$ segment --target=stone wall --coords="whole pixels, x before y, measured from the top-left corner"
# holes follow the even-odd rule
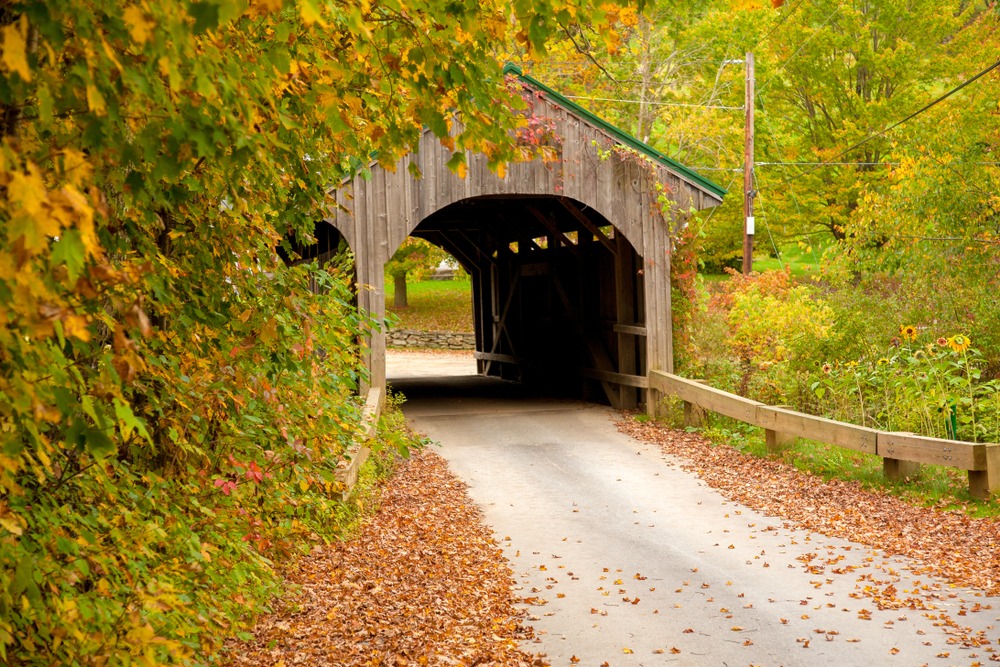
[[[474,333],[432,331],[432,332],[409,330],[389,330],[387,334],[387,345],[391,347],[426,348],[465,350],[475,349],[475,337]]]

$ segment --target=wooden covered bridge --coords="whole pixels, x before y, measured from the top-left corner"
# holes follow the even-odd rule
[[[401,159],[393,172],[374,165],[368,179],[359,175],[335,191],[339,208],[326,219],[348,243],[355,254],[360,307],[380,319],[385,313],[384,266],[409,235],[426,239],[453,255],[471,275],[478,372],[517,381],[554,383],[620,408],[635,407],[648,399],[648,369],[673,370],[670,270],[671,241],[689,211],[719,205],[724,190],[590,113],[511,65],[504,74],[516,78],[529,101],[531,118],[541,119],[556,159],[509,164],[503,179],[488,169],[486,156],[469,152],[464,180],[446,167],[452,153],[429,131],[425,132],[417,150]],[[373,387],[385,385],[385,333],[373,330],[366,355]],[[662,191],[673,204],[667,214],[658,200]],[[420,179],[411,176],[411,162],[419,169]]]

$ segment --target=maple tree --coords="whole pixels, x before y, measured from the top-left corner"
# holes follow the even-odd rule
[[[386,277],[392,277],[394,282],[394,308],[408,308],[407,289],[407,278],[411,275],[419,278],[434,270],[448,255],[438,247],[422,239],[414,237],[408,237],[385,266]]]
[[[0,7],[0,418],[0,657],[10,664],[191,662],[205,659],[277,589],[270,558],[294,554],[303,544],[336,530],[335,516],[343,512],[335,473],[359,427],[359,407],[353,395],[362,377],[355,340],[365,327],[380,326],[352,307],[352,270],[345,260],[324,268],[284,265],[275,249],[305,246],[328,205],[327,187],[377,160],[392,165],[428,127],[459,155],[452,166],[461,171],[462,148],[482,151],[494,167],[519,154],[510,135],[516,123],[493,48],[512,27],[525,48],[541,50],[558,22],[601,21],[606,11],[592,3],[552,1],[463,5],[437,0],[358,2],[251,0],[56,3],[22,0]],[[451,136],[453,115],[462,115],[462,133]],[[322,295],[308,291],[309,273]]]
[[[991,108],[995,76],[977,82],[975,90],[886,135],[876,136],[952,85],[958,84],[996,60],[988,45],[994,42],[998,18],[987,2],[903,3],[897,1],[780,3],[721,0],[691,6],[678,2],[665,11],[638,18],[623,11],[609,47],[600,41],[574,40],[563,43],[563,52],[537,62],[538,69],[556,73],[571,86],[580,101],[686,165],[710,170],[707,174],[735,184],[742,165],[743,132],[744,52],[755,52],[756,69],[756,172],[762,230],[776,239],[827,237],[849,242],[885,242],[866,220],[871,201],[917,203],[916,192],[940,192],[947,199],[919,213],[958,220],[990,209],[976,181],[995,179],[996,168],[990,166],[996,117]],[[700,231],[708,235],[713,263],[726,245],[738,249],[743,221],[739,197],[729,197]],[[913,184],[911,193],[886,183],[886,177]],[[909,168],[921,164],[919,178],[910,178]]]
[[[911,323],[935,337],[966,333],[983,353],[982,380],[998,377],[1000,324],[993,302],[998,283],[997,179],[998,85],[995,48],[999,16],[988,2],[834,2],[774,3],[757,0],[719,0],[693,5],[674,3],[671,15],[649,14],[649,22],[622,10],[611,41],[568,39],[533,66],[559,76],[579,102],[639,135],[661,151],[728,187],[730,194],[716,210],[691,216],[690,248],[705,273],[739,267],[744,224],[740,183],[743,166],[745,52],[754,52],[756,65],[755,177],[754,184],[758,259],[766,253],[777,257],[791,242],[823,259],[818,272],[836,315],[832,335],[796,360],[798,381],[775,365],[759,375],[761,382],[810,404],[808,388],[823,362],[877,360],[899,325]],[[676,353],[680,367],[719,386],[730,386],[733,359],[705,359],[710,344],[679,333]],[[674,305],[697,315],[711,306],[677,282]],[[791,334],[809,339],[809,317]],[[710,326],[711,312],[697,326]]]

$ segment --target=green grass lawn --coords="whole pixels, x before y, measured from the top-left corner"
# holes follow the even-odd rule
[[[790,267],[792,275],[799,278],[804,278],[820,274],[820,259],[823,253],[823,248],[819,247],[803,248],[794,243],[784,245],[779,248],[780,260],[771,256],[767,248],[758,244],[752,266],[754,271],[758,272],[783,269],[785,267]],[[721,282],[728,279],[729,274],[701,274],[704,282]]]
[[[824,249],[819,247],[803,248],[795,243],[784,245],[779,248],[780,260],[769,255],[764,257],[765,247],[759,246],[753,264],[753,271],[763,271],[780,269],[784,266],[790,267],[792,275],[798,277],[805,277],[819,274],[820,260]]]
[[[424,331],[440,331],[473,332],[471,292],[471,281],[467,279],[455,279],[444,281],[435,281],[431,280],[408,283],[407,291],[409,306],[403,309],[393,308],[394,286],[391,280],[387,281],[386,290],[386,306],[387,312],[399,319],[392,327],[396,329],[408,329]]]

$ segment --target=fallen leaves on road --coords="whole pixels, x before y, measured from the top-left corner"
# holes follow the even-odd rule
[[[618,422],[619,429],[637,439],[659,445],[662,451],[689,461],[682,466],[694,472],[710,486],[717,489],[726,497],[772,516],[778,516],[798,523],[800,527],[829,536],[843,538],[878,548],[888,554],[909,557],[920,563],[913,572],[941,576],[956,585],[980,590],[990,595],[1000,595],[1000,550],[989,547],[1000,543],[1000,521],[974,518],[958,511],[914,506],[898,498],[866,489],[856,482],[827,481],[778,461],[750,456],[730,447],[714,446],[700,435],[670,428],[654,422],[638,422],[628,418]]]
[[[516,609],[512,575],[499,547],[464,491],[466,487],[449,472],[443,458],[424,450],[402,465],[382,494],[380,509],[354,539],[319,548],[299,563],[288,578],[302,590],[286,603],[284,610],[260,620],[248,643],[231,642],[232,664],[239,667],[266,665],[338,665],[468,664],[525,666],[543,663],[518,648],[518,641],[530,637],[530,629],[521,626],[522,614]]]

